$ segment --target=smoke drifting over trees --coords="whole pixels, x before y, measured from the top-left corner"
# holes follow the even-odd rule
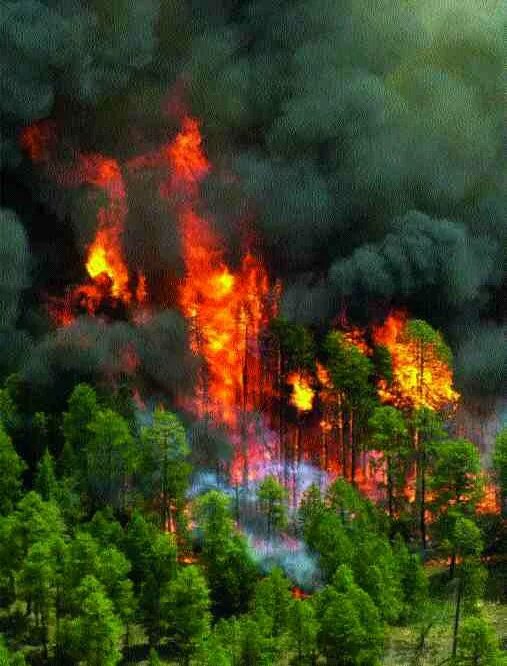
[[[457,374],[463,389],[493,395],[504,391],[507,366],[506,319],[507,206],[504,101],[507,11],[503,3],[490,0],[402,1],[314,0],[301,2],[176,0],[168,3],[94,0],[22,0],[2,3],[2,166],[4,207],[0,227],[0,288],[1,364],[9,366],[13,356],[34,347],[25,371],[43,376],[56,362],[96,369],[113,358],[118,336],[144,351],[143,363],[159,385],[171,388],[185,376],[185,330],[177,315],[168,311],[135,332],[128,323],[107,327],[84,321],[80,325],[94,341],[90,360],[69,333],[49,333],[36,303],[36,293],[47,290],[56,273],[76,270],[69,257],[83,255],[98,204],[81,188],[63,192],[21,154],[18,135],[25,125],[50,116],[56,123],[63,160],[76,151],[100,152],[125,160],[153,149],[176,128],[178,90],[202,125],[207,150],[226,179],[212,172],[206,184],[207,205],[228,241],[233,259],[246,225],[251,225],[274,276],[284,279],[286,312],[314,322],[336,316],[338,304],[367,316],[394,303],[444,328],[457,352]],[[126,257],[134,264],[141,257],[154,283],[162,273],[174,279],[181,271],[180,250],[169,210],[150,196],[150,182],[132,177],[124,240]],[[61,336],[70,352],[61,357]],[[34,286],[28,288],[31,265]]]

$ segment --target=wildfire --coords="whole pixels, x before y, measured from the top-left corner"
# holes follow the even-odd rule
[[[485,484],[483,497],[477,505],[477,514],[501,514],[501,505],[498,488],[494,483],[489,482]]]
[[[292,388],[292,393],[290,401],[292,405],[296,407],[298,411],[303,412],[311,411],[313,407],[313,403],[315,395],[315,391],[311,387],[308,378],[298,373],[291,373],[287,378],[287,382]]]
[[[74,322],[74,311],[77,307],[93,315],[105,300],[112,298],[127,305],[133,301],[143,304],[147,297],[146,279],[142,273],[138,273],[136,290],[133,294],[130,287],[131,280],[123,252],[121,239],[127,214],[126,193],[122,172],[117,160],[98,154],[79,155],[73,164],[59,163],[54,156],[57,138],[55,122],[42,121],[24,129],[21,135],[20,144],[33,162],[46,164],[48,174],[62,185],[69,187],[88,185],[105,193],[105,202],[101,202],[97,211],[97,227],[94,238],[86,250],[85,267],[91,281],[73,288],[63,299],[51,298],[49,305],[50,311],[58,325],[66,326]],[[92,189],[88,194],[93,201],[96,197],[96,190]]]
[[[363,354],[368,356],[371,355],[371,349],[366,342],[364,338],[364,330],[357,328],[352,328],[344,332],[344,337],[349,343],[353,345],[363,353]]]
[[[199,125],[195,118],[185,117],[181,130],[172,142],[162,151],[168,162],[170,177],[165,191],[176,203],[182,241],[185,272],[179,295],[181,307],[190,324],[192,350],[204,357],[205,367],[201,380],[201,389],[193,408],[201,415],[209,412],[232,426],[237,425],[238,415],[253,408],[260,381],[260,357],[258,345],[260,331],[265,322],[264,303],[269,291],[266,271],[257,259],[248,253],[243,258],[238,271],[234,271],[226,264],[221,240],[212,229],[209,220],[198,212],[199,184],[212,168],[204,153]]]
[[[403,313],[395,312],[388,316],[383,325],[373,330],[375,344],[384,345],[389,350],[392,359],[394,380],[392,390],[383,380],[379,385],[379,397],[386,402],[392,402],[400,406],[425,407],[432,409],[440,409],[447,404],[455,404],[460,395],[454,390],[452,370],[446,358],[442,356],[435,342],[423,342],[410,335],[409,328],[410,322]]]

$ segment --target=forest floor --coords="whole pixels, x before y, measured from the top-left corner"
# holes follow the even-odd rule
[[[441,613],[439,620],[429,632],[426,639],[426,646],[418,661],[414,661],[416,654],[415,648],[419,639],[419,630],[413,626],[391,628],[389,642],[383,662],[384,666],[410,666],[415,663],[419,666],[437,666],[445,661],[450,657],[452,644],[452,633],[454,614],[454,604],[447,602],[442,602],[440,609]],[[507,605],[499,602],[486,601],[483,605],[483,611],[485,615],[495,628],[502,644],[507,644]]]

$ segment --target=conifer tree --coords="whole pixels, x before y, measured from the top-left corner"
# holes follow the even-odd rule
[[[192,565],[179,569],[175,578],[166,585],[163,591],[161,603],[161,611],[164,636],[172,647],[176,655],[180,655],[184,664],[189,664],[191,655],[195,652],[198,646],[209,632],[211,616],[209,612],[210,605],[209,592],[205,579],[199,568]]]
[[[156,409],[153,416],[153,424],[142,431],[142,442],[143,446],[140,471],[145,495],[156,504],[160,519],[160,525],[163,529],[175,531],[176,527],[176,518],[183,507],[190,471],[190,466],[187,460],[190,451],[185,430],[180,420],[176,414],[160,409]]]
[[[26,465],[16,452],[9,437],[0,424],[0,515],[6,515],[12,511],[21,491],[22,474],[26,467]]]
[[[319,629],[314,606],[312,602],[308,600],[296,600],[293,605],[289,620],[289,629],[295,654],[293,662],[296,666],[314,666],[317,662],[317,637]]]
[[[283,529],[287,523],[287,509],[286,505],[288,494],[284,486],[273,476],[267,476],[260,482],[258,490],[258,497],[261,511],[265,515],[267,523],[267,533],[268,541],[271,537],[274,529]]]
[[[44,501],[56,500],[58,495],[58,484],[55,473],[54,460],[48,449],[46,449],[39,463],[35,480],[35,488]]]
[[[317,615],[319,623],[318,642],[321,652],[325,655],[328,664],[335,666],[347,666],[353,664],[361,664],[365,666],[376,666],[379,662],[383,649],[383,629],[379,612],[372,600],[354,581],[352,572],[348,566],[341,566],[337,571],[332,583],[324,588],[316,598]]]
[[[257,573],[257,569],[250,553],[245,539],[235,528],[230,509],[230,499],[225,495],[217,491],[210,491],[199,498],[194,508],[195,516],[202,531],[202,559],[211,593],[214,616],[222,617],[243,612],[248,608],[254,589]]]
[[[399,514],[403,507],[403,489],[409,466],[410,447],[408,437],[408,431],[402,413],[393,406],[380,406],[375,409],[369,421],[369,427],[371,431],[371,440],[374,448],[382,453],[382,461],[386,468],[388,508],[389,515],[392,519],[395,513]]]
[[[88,430],[90,434],[86,447],[86,465],[88,486],[96,503],[101,504],[110,504],[116,508],[125,510],[129,476],[135,469],[137,465],[137,448],[127,423],[123,417],[109,409],[97,411],[88,426]]]
[[[121,661],[121,640],[123,629],[121,622],[114,612],[113,604],[106,594],[104,588],[94,576],[87,576],[82,581],[76,593],[78,602],[76,606],[77,612],[73,617],[62,621],[58,640],[60,647],[60,653],[68,654],[77,663],[83,662],[90,666],[115,666]]]
[[[86,462],[85,450],[89,439],[91,438],[91,433],[88,428],[89,424],[93,421],[99,409],[99,405],[96,392],[92,387],[87,384],[78,384],[74,389],[68,401],[68,411],[63,413],[63,429],[65,444],[67,450],[66,454],[69,464],[75,456],[74,462],[82,471]],[[66,470],[70,473],[71,469]]]
[[[293,601],[292,596],[290,591],[291,585],[290,581],[284,576],[281,568],[275,567],[268,576],[259,582],[256,587],[253,605],[254,611],[259,623],[263,625],[267,634],[276,638],[285,632],[288,628],[289,618],[292,611]]]
[[[357,437],[360,427],[365,425],[375,402],[375,392],[371,380],[374,370],[372,361],[355,345],[347,340],[344,334],[338,331],[332,331],[326,337],[324,347],[327,358],[327,365],[334,390],[337,397],[336,403],[338,428],[338,445],[341,455],[342,475],[354,482],[355,478],[359,448]],[[344,436],[347,428],[347,437]]]

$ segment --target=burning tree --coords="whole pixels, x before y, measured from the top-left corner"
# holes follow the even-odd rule
[[[393,380],[391,388],[384,384],[379,387],[379,394],[382,401],[392,403],[413,413],[413,443],[416,459],[416,504],[419,508],[419,518],[422,548],[426,549],[426,470],[428,462],[428,452],[427,443],[432,441],[441,428],[436,417],[431,414],[457,402],[459,395],[453,388],[452,361],[452,354],[439,332],[422,320],[408,320],[403,314],[395,313],[388,317],[383,325],[374,329],[373,336],[376,343],[385,346],[391,354],[393,370]]]
[[[360,347],[348,340],[345,334],[338,331],[334,331],[328,334],[325,343],[325,349],[327,357],[327,366],[332,388],[335,392],[336,415],[338,431],[338,445],[341,456],[342,474],[355,482],[358,454],[358,432],[364,425],[373,403],[374,391],[371,381],[373,366],[371,361]]]

